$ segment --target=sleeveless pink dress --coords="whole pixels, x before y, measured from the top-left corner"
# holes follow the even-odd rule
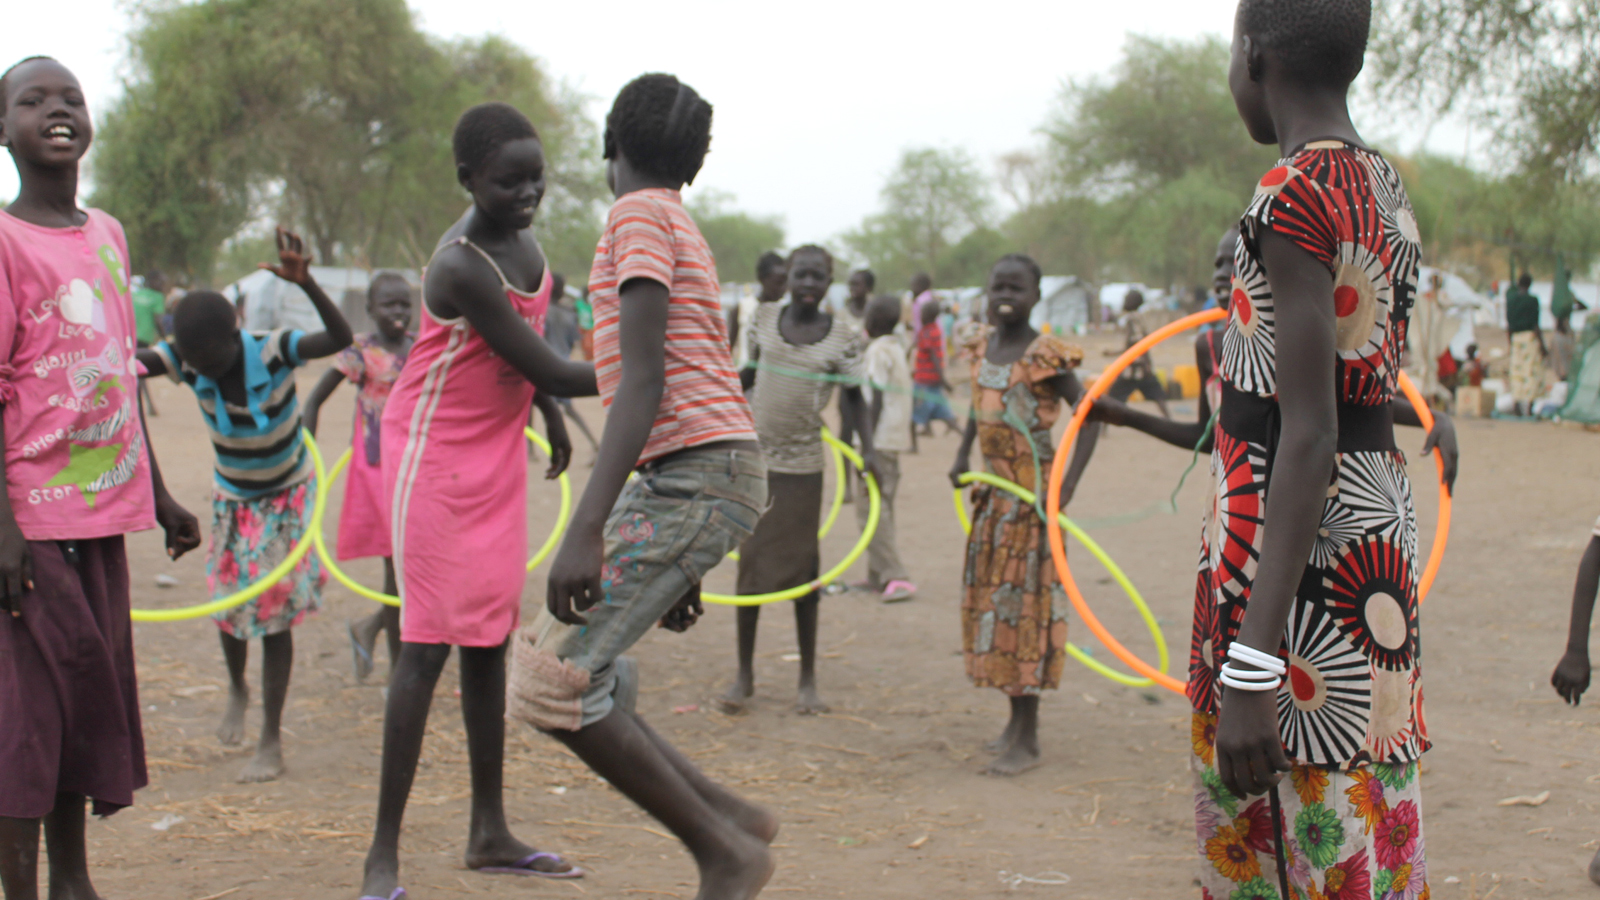
[[[499,646],[518,627],[527,553],[526,486],[528,465],[524,434],[535,389],[520,373],[497,356],[464,317],[442,320],[431,313],[424,296],[420,331],[382,417],[381,464],[391,507],[392,552],[401,599],[401,632],[403,641],[479,647]],[[551,290],[551,277],[547,267],[537,291],[531,294],[512,287],[489,255],[463,237],[455,241],[477,251],[494,267],[510,304],[542,337]]]

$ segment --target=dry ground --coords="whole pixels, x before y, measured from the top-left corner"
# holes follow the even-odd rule
[[[768,608],[758,658],[759,696],[750,714],[733,719],[709,710],[733,670],[733,615],[719,607],[686,636],[655,632],[636,649],[647,681],[640,709],[708,771],[782,813],[778,873],[763,896],[949,899],[1007,895],[1160,900],[1194,895],[1187,707],[1179,696],[1118,687],[1076,666],[1043,706],[1044,765],[1012,781],[982,776],[983,744],[1003,725],[1004,698],[970,688],[961,674],[957,609],[962,541],[944,477],[956,440],[940,436],[906,459],[899,509],[903,550],[923,590],[915,602],[885,607],[858,593],[825,600],[820,683],[835,712],[819,719],[793,715],[793,623],[785,606]],[[1600,436],[1543,424],[1461,422],[1464,454],[1450,554],[1424,616],[1429,726],[1436,742],[1424,777],[1433,897],[1507,899],[1600,896],[1581,874],[1600,834],[1600,714],[1561,706],[1546,682],[1560,651],[1573,572],[1600,504]],[[134,807],[89,830],[98,885],[108,900],[300,900],[354,897],[375,803],[383,687],[354,682],[343,624],[370,604],[330,586],[324,611],[297,631],[297,665],[286,718],[289,774],[275,784],[235,784],[249,751],[224,749],[211,737],[226,697],[221,656],[209,621],[138,626],[137,637],[153,781]],[[566,854],[593,872],[583,882],[553,883],[472,874],[461,863],[467,804],[465,754],[453,668],[442,681],[406,826],[403,877],[415,900],[470,896],[652,898],[694,896],[693,868],[677,843],[550,741],[519,725],[508,736],[507,805],[523,838]],[[1185,659],[1198,513],[1206,487],[1203,467],[1183,490],[1180,512],[1096,532],[1160,613],[1180,671]],[[1125,432],[1103,442],[1073,511],[1086,520],[1143,507],[1169,494],[1189,455]],[[175,490],[205,522],[209,455],[193,400],[174,385],[150,382],[162,415],[151,422],[152,438]],[[136,606],[192,604],[204,595],[201,556],[168,564],[155,532],[131,538]],[[1083,565],[1088,598],[1130,646],[1151,652],[1132,613],[1102,571]],[[335,453],[347,443],[351,393],[342,390],[325,413],[325,437]],[[1432,465],[1413,462],[1424,541],[1433,535]],[[555,507],[555,489],[537,484],[531,492],[532,539],[542,540]],[[856,534],[848,511],[825,544],[824,559],[837,561]],[[1496,806],[1502,797],[1550,791],[1540,808]],[[1012,874],[1049,878],[1070,875],[1067,886],[1006,882]],[[542,579],[529,578],[525,611],[542,603]],[[1176,341],[1161,351],[1167,363],[1182,361],[1186,348]],[[585,478],[589,453],[581,442],[573,480]],[[598,429],[599,404],[585,400],[579,407]],[[162,572],[182,581],[170,591],[154,586]],[[376,563],[352,568],[376,585]],[[731,565],[709,583],[731,588]],[[1422,435],[1408,432],[1401,444],[1414,452]]]

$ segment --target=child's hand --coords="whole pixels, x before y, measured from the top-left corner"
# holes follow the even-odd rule
[[[695,585],[658,622],[658,627],[677,633],[682,633],[695,624],[703,613],[700,585]]]
[[[547,480],[557,479],[569,466],[572,456],[572,445],[562,417],[559,413],[546,418],[547,438],[551,448],[550,457],[550,464],[545,474]]]
[[[1562,658],[1552,675],[1551,682],[1557,693],[1570,705],[1577,706],[1582,696],[1589,686],[1591,678],[1591,666],[1587,652],[1569,650]]]
[[[949,471],[948,476],[953,487],[958,490],[964,489],[967,486],[960,481],[960,477],[966,474],[969,470],[968,462],[964,460],[958,460]]]
[[[1453,422],[1448,415],[1435,412],[1434,417],[1434,425],[1427,435],[1422,450],[1423,455],[1430,455],[1436,447],[1441,451],[1444,463],[1442,478],[1449,492],[1453,495],[1453,487],[1458,473],[1459,451]]]
[[[584,626],[589,622],[579,613],[602,601],[606,595],[600,581],[604,557],[603,522],[600,527],[590,529],[578,527],[570,528],[551,566],[547,580],[547,609],[557,620],[569,625]]]
[[[31,553],[26,539],[13,517],[7,514],[5,523],[0,523],[0,610],[9,612],[12,617],[20,617],[20,602],[24,593],[33,590],[34,585]]]
[[[175,560],[199,546],[201,541],[198,519],[169,496],[156,500],[156,518],[166,535],[166,547],[170,558]]]
[[[276,267],[266,263],[259,264],[259,268],[269,270],[282,279],[298,285],[303,285],[310,280],[310,254],[305,250],[304,243],[300,236],[278,225],[275,235],[280,264]]]

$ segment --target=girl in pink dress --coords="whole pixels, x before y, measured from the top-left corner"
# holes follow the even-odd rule
[[[362,882],[362,899],[395,900],[406,893],[399,883],[398,844],[404,809],[419,758],[434,687],[454,644],[460,648],[460,689],[471,764],[472,813],[465,865],[486,872],[571,878],[583,874],[554,854],[540,852],[516,839],[506,826],[501,795],[504,729],[506,641],[519,623],[527,551],[525,426],[531,402],[543,412],[552,446],[551,479],[565,469],[571,449],[555,397],[597,394],[593,365],[561,359],[540,338],[551,289],[550,273],[530,227],[546,185],[542,145],[527,118],[509,105],[491,102],[466,111],[453,138],[458,178],[475,205],[443,235],[424,277],[422,326],[382,416],[381,462],[390,515],[394,567],[401,599],[401,646],[388,693],[377,823]]]
[[[346,378],[358,389],[351,441],[352,455],[345,476],[345,490],[339,518],[336,553],[340,561],[378,556],[384,558],[384,593],[395,595],[397,590],[391,554],[388,496],[384,489],[380,445],[382,413],[416,337],[409,330],[414,316],[410,283],[397,271],[378,272],[369,283],[366,309],[377,330],[356,336],[352,345],[340,353],[308,396],[303,415],[304,425],[315,434],[321,406]],[[379,631],[387,633],[391,673],[400,649],[399,609],[380,603],[376,612],[347,624],[357,681],[364,680],[373,668],[375,642]]]

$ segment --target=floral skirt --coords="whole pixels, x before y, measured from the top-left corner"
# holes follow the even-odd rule
[[[1195,711],[1192,721],[1192,768],[1196,774],[1196,827],[1203,900],[1429,900],[1418,763],[1374,764],[1344,772],[1313,766],[1297,766],[1274,788],[1281,811],[1282,833],[1274,827],[1269,795],[1237,798],[1224,788],[1215,767],[1215,715]],[[1284,877],[1280,882],[1280,846]]]
[[[225,597],[249,586],[284,561],[307,530],[315,489],[311,482],[303,482],[260,497],[240,501],[214,492],[212,521],[206,567],[208,589],[213,599]],[[320,592],[327,579],[314,550],[308,552],[288,575],[253,600],[212,615],[219,628],[235,638],[248,639],[281,633],[320,608]]]
[[[1515,400],[1522,403],[1529,403],[1543,395],[1545,391],[1545,371],[1543,354],[1541,353],[1538,333],[1531,331],[1514,333],[1511,337],[1511,350],[1509,380],[1510,392]]]

